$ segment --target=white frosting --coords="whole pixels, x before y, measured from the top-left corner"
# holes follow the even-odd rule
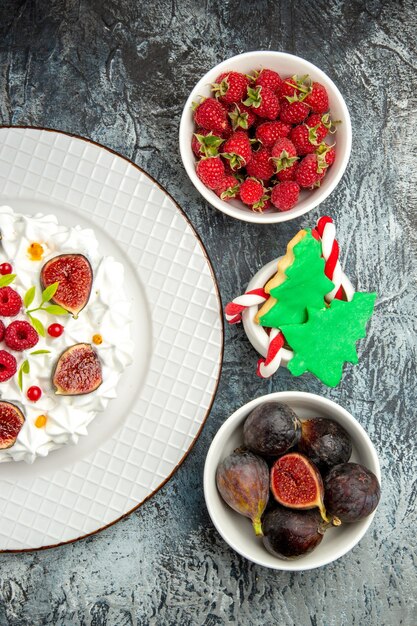
[[[41,287],[39,281],[40,271],[45,262],[58,254],[79,253],[87,257],[93,269],[93,285],[88,304],[76,320],[70,315],[57,317],[38,310],[34,315],[41,320],[45,328],[55,322],[64,326],[64,333],[59,338],[41,337],[35,347],[23,352],[9,351],[16,357],[18,370],[23,360],[28,359],[30,364],[30,373],[23,376],[23,391],[18,387],[17,374],[7,381],[0,383],[0,398],[17,404],[23,411],[26,418],[15,443],[11,448],[0,450],[0,463],[12,460],[32,463],[37,456],[45,456],[52,450],[69,443],[76,444],[82,435],[87,435],[87,427],[98,412],[104,410],[110,399],[116,397],[117,383],[123,371],[132,362],[133,346],[131,336],[131,306],[124,289],[124,266],[112,257],[101,256],[94,231],[77,226],[70,228],[59,224],[56,216],[39,214],[28,216],[15,213],[10,207],[2,206],[0,210],[0,263],[10,262],[17,277],[11,286],[23,297],[30,286],[36,285],[35,299],[30,308],[36,307],[40,302]],[[103,343],[94,347],[99,356],[102,366],[103,382],[97,390],[89,394],[77,396],[55,396],[51,376],[55,365],[61,353],[68,347],[77,343],[92,343],[93,334],[101,334]],[[27,250],[32,242],[40,243],[45,251],[41,261],[30,260]],[[27,389],[33,385],[40,386],[43,396],[35,403],[29,401],[26,396]],[[42,414],[48,415],[46,424],[42,429],[35,426],[36,418]],[[5,325],[16,319],[28,319],[23,313],[13,318],[3,318]],[[30,355],[31,351],[49,349],[49,355]],[[1,342],[0,349],[10,350],[5,343]]]

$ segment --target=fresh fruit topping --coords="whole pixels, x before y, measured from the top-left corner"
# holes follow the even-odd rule
[[[101,345],[103,341],[101,334],[94,334],[92,338],[92,342],[96,345]]]
[[[29,387],[26,393],[28,399],[32,402],[36,402],[41,398],[42,394],[42,390],[37,386],[33,386]]]
[[[5,449],[13,446],[24,423],[25,419],[24,415],[20,409],[12,403],[5,401],[0,401],[0,449]]]
[[[87,304],[90,296],[93,279],[93,274],[91,266],[89,262],[85,256],[80,254],[64,254],[52,258],[42,267],[40,278],[43,290],[58,282],[58,288],[48,300],[61,307],[70,313],[76,318],[80,312]]]
[[[0,265],[0,274],[3,275],[7,275],[12,273],[13,269],[11,264],[9,263],[3,263],[1,264]]]
[[[380,486],[377,478],[374,473],[362,465],[357,463],[343,463],[333,467],[329,472],[325,478],[324,484],[325,488],[325,504],[329,514],[335,516],[343,523],[350,523],[358,521],[368,516],[374,511],[378,504],[380,497]]]
[[[8,380],[13,377],[17,370],[17,363],[15,357],[8,352],[4,350],[0,350],[0,383]]]
[[[213,134],[212,131],[208,131],[204,129],[200,129],[199,132],[195,133],[192,139],[192,149],[196,157],[200,158],[212,156],[217,156],[219,147],[224,141],[224,139]]]
[[[47,331],[50,336],[56,338],[62,335],[64,328],[61,324],[56,323],[52,323],[48,328]]]
[[[306,188],[311,188],[319,181],[324,170],[319,166],[318,158],[316,154],[311,154],[306,156],[300,161],[299,166],[295,175],[295,180],[301,187]]]
[[[216,473],[216,484],[222,498],[232,509],[251,520],[256,535],[262,535],[261,517],[266,507],[269,496],[269,469],[265,461],[247,450],[237,449],[218,465]]]
[[[297,152],[293,143],[287,138],[281,138],[276,141],[273,147],[271,152],[272,160],[275,165],[276,172],[279,172],[292,166],[298,159]]]
[[[315,510],[301,511],[287,509],[279,507],[266,513],[263,523],[263,543],[265,547],[272,555],[285,559],[293,559],[307,554],[313,551],[322,541],[327,525],[322,519],[319,513]]]
[[[15,290],[10,287],[2,287],[0,290],[0,315],[6,317],[11,317],[16,315],[20,312],[22,305],[22,300],[19,294]]]
[[[5,332],[5,326],[2,320],[0,320],[0,340],[1,342],[4,338]]]
[[[300,189],[299,184],[294,181],[285,181],[279,183],[273,187],[271,194],[271,201],[274,206],[281,211],[287,211],[294,207],[298,201]]]
[[[322,479],[318,470],[308,458],[301,454],[296,452],[292,452],[285,455],[276,460],[271,470],[271,490],[276,501],[282,505],[290,508],[299,509],[309,509],[318,507],[322,517],[326,522],[328,521],[323,503],[324,491]]]
[[[226,142],[223,147],[222,156],[228,160],[232,171],[234,171],[243,167],[251,160],[252,154],[250,142],[247,134],[242,130],[234,132]]]
[[[248,87],[247,91],[248,97],[243,102],[245,105],[253,108],[258,116],[266,119],[275,120],[278,116],[280,112],[280,106],[278,98],[272,90],[265,87],[259,86],[255,88]]]
[[[269,89],[273,91],[277,96],[281,88],[283,82],[279,74],[272,70],[265,68],[260,71],[255,73],[255,86],[257,87],[261,86]]]
[[[53,377],[53,383],[56,389],[55,393],[58,395],[79,395],[91,393],[97,389],[102,383],[102,377],[101,364],[98,356],[90,344],[79,343],[67,348],[61,355],[56,365]]]
[[[322,114],[328,111],[329,107],[329,101],[327,92],[324,86],[317,82],[313,82],[311,86],[311,92],[304,98],[304,103],[308,105],[313,113],[320,113]]]
[[[39,429],[44,427],[46,425],[47,421],[47,416],[42,414],[37,417],[35,421],[35,427],[39,428]]]
[[[269,150],[263,147],[258,150],[252,152],[252,157],[249,163],[247,164],[246,169],[248,176],[265,181],[269,180],[275,174],[275,169],[271,160],[271,154]]]
[[[16,351],[22,351],[31,348],[37,344],[39,340],[39,336],[35,329],[28,322],[20,320],[15,320],[6,328],[5,335],[5,342],[8,347]]]
[[[196,170],[197,175],[203,183],[205,185],[210,189],[214,190],[219,186],[225,174],[224,164],[219,156],[204,158],[197,163]]]
[[[234,198],[238,196],[240,187],[239,181],[231,174],[226,174],[223,178],[220,184],[215,191],[216,195],[218,195],[222,200],[227,201]]]
[[[334,163],[336,155],[336,152],[334,146],[331,146],[323,142],[316,150],[316,152],[318,159],[318,163],[319,169],[322,169],[324,171]]]
[[[28,247],[27,252],[30,259],[30,260],[34,261],[38,261],[42,259],[44,253],[44,249],[42,245],[36,242],[34,242]]]
[[[322,472],[327,472],[332,466],[348,462],[352,452],[352,442],[350,437],[346,430],[339,424],[333,420],[317,417],[306,420],[301,423],[301,436],[298,445],[299,451],[306,455],[319,469]]]
[[[253,409],[246,419],[244,425],[243,433],[244,445],[254,453],[269,456],[277,456],[285,453],[290,448],[297,443],[300,432],[300,422],[297,416],[289,406],[283,403],[277,402],[264,402]]]
[[[265,122],[258,126],[255,133],[256,138],[261,142],[264,147],[268,148],[272,148],[278,139],[283,138],[288,136],[291,130],[291,126],[282,122],[278,121],[271,122]]]
[[[265,198],[265,190],[261,182],[253,178],[248,178],[240,185],[240,198],[244,204],[251,206],[252,210],[257,210],[259,207],[259,203],[263,205]]]
[[[303,122],[309,114],[310,110],[308,106],[303,102],[297,101],[293,102],[289,102],[285,99],[281,102],[280,119],[281,121],[287,124],[299,124]]]
[[[252,127],[256,119],[256,116],[251,108],[239,102],[234,104],[232,109],[228,113],[234,131],[240,128],[246,130]]]
[[[213,132],[215,134],[223,135],[230,127],[227,117],[227,110],[219,101],[214,98],[206,98],[198,105],[196,107],[194,111],[194,120],[197,126]]]
[[[212,86],[212,90],[217,98],[222,102],[227,104],[231,103],[240,102],[246,95],[246,91],[250,80],[243,74],[233,71],[220,74]]]

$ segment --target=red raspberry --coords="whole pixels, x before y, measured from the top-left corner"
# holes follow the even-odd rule
[[[291,103],[284,99],[281,104],[280,119],[283,122],[289,124],[299,124],[305,120],[310,110],[308,106],[305,102],[295,101]]]
[[[316,134],[313,128],[309,128],[304,124],[302,124],[293,128],[290,134],[290,138],[294,145],[299,156],[313,153],[317,148],[318,144],[316,141]]]
[[[234,171],[243,167],[249,162],[252,156],[251,146],[248,135],[242,129],[234,133],[226,142],[223,147],[222,155],[227,159],[232,170]]]
[[[240,198],[244,204],[252,206],[259,202],[262,198],[264,194],[264,188],[261,182],[251,178],[247,178],[241,185],[240,190]]]
[[[277,208],[282,211],[286,211],[294,207],[298,200],[300,189],[299,185],[293,181],[287,181],[279,183],[273,187],[271,195],[271,201],[273,205]]]
[[[280,110],[280,106],[278,98],[272,90],[265,87],[260,86],[255,88],[248,88],[248,98],[244,100],[244,104],[253,108],[254,112],[260,117],[272,120],[276,119],[278,117]]]
[[[264,147],[268,148],[272,148],[275,142],[280,138],[286,137],[290,134],[291,126],[283,123],[279,121],[274,121],[272,122],[264,122],[256,128],[256,138],[262,143]]]
[[[223,105],[214,98],[206,98],[194,109],[194,120],[196,125],[207,130],[210,130],[219,135],[229,132],[230,126],[227,117],[227,110]]]
[[[329,146],[324,143],[317,149],[317,154],[321,155],[321,159],[319,159],[319,163],[321,161],[321,167],[325,166],[322,160],[324,157],[324,163],[329,167],[335,162],[336,152],[334,146]]]
[[[234,71],[230,71],[221,74],[212,86],[212,90],[217,98],[222,102],[228,104],[241,101],[246,95],[247,88],[250,80],[243,74]]]
[[[255,86],[257,87],[259,86],[266,87],[271,90],[277,95],[282,85],[282,80],[278,73],[272,70],[264,68],[260,71],[255,80]]]
[[[295,180],[295,175],[298,168],[299,164],[300,163],[296,162],[291,166],[286,168],[276,173],[276,178],[281,182],[288,181],[292,180],[291,181]]]
[[[0,320],[0,341],[2,341],[4,337],[5,331],[5,326],[3,322],[3,321]]]
[[[216,195],[218,195],[222,200],[227,201],[238,196],[239,192],[240,184],[238,180],[232,174],[226,174],[222,180],[219,186],[215,191]]]
[[[16,373],[17,369],[17,363],[15,357],[8,352],[4,350],[0,350],[0,382],[4,382],[8,380]]]
[[[0,289],[0,315],[6,317],[10,317],[14,316],[18,314],[22,306],[22,300],[19,294],[15,290],[10,287],[4,287]]]
[[[293,143],[289,139],[285,138],[282,138],[277,140],[272,149],[271,156],[272,154],[272,159],[275,165],[276,172],[279,172],[292,166],[298,159],[297,152]]]
[[[197,132],[193,134],[191,147],[196,157],[201,158],[209,156],[217,156],[218,152],[218,148],[223,142],[225,140],[213,134],[214,132],[199,128]]]
[[[323,169],[319,167],[318,158],[316,154],[311,154],[304,157],[301,161],[295,175],[295,181],[301,186],[299,187],[308,188],[313,187],[318,180],[320,180]]]
[[[314,129],[315,138],[317,145],[321,143],[327,135],[331,126],[330,116],[327,114],[323,116],[317,113],[313,113],[306,119],[305,123],[310,129]]]
[[[280,87],[278,95],[280,99],[288,97],[292,98],[300,93],[298,86],[297,79],[296,75],[292,77],[287,77],[283,79]]]
[[[220,157],[210,157],[202,159],[197,163],[196,170],[197,175],[204,184],[209,188],[214,190],[219,186],[225,174],[224,165]]]
[[[240,128],[246,130],[252,127],[256,120],[256,116],[252,109],[240,102],[231,105],[230,110],[228,114],[230,119],[231,119],[232,127],[234,131]]]
[[[311,87],[311,91],[304,100],[304,103],[311,107],[311,111],[314,113],[325,113],[329,108],[329,104],[328,95],[326,90],[324,86],[319,83],[313,82]]]
[[[248,164],[246,168],[247,174],[251,177],[266,181],[270,179],[275,173],[275,169],[272,161],[271,160],[271,152],[262,146],[260,149],[252,153],[252,159]]]
[[[13,322],[6,328],[5,337],[5,343],[10,348],[17,351],[22,351],[33,347],[38,343],[39,339],[38,333],[36,331],[28,322],[18,320]]]

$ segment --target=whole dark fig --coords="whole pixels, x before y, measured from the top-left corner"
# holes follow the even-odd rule
[[[344,463],[336,466],[331,469],[325,478],[324,482],[325,494],[324,502],[328,513],[338,518],[341,522],[350,523],[358,521],[368,516],[374,511],[378,504],[380,497],[380,486],[377,477],[368,469],[362,465],[357,463]]]
[[[246,419],[244,426],[244,443],[253,453],[269,456],[278,456],[284,453],[297,443],[300,432],[300,422],[297,416],[289,406],[283,403],[277,402],[265,402],[253,409]]]
[[[339,424],[332,420],[318,417],[310,419],[301,422],[301,436],[297,447],[303,453],[324,473],[335,465],[349,461],[352,451],[352,442],[350,437],[346,430]]]
[[[299,511],[279,507],[266,514],[263,523],[263,529],[264,533],[263,542],[266,549],[275,556],[286,559],[293,559],[302,556],[311,552],[320,544],[327,526],[323,521],[317,510]]]
[[[254,530],[256,535],[262,535],[261,517],[266,507],[269,496],[269,470],[266,462],[249,451],[242,449],[237,449],[219,464],[216,471],[216,484],[222,498],[235,511],[251,519]]]
[[[270,485],[272,493],[276,501],[283,506],[295,509],[305,509],[319,508],[323,520],[328,521],[323,502],[324,491],[322,479],[318,470],[312,462],[305,456],[297,452],[293,452],[285,455],[276,460],[271,470]]]

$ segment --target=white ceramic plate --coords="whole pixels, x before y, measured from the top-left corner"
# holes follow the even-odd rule
[[[222,359],[223,333],[220,299],[211,266],[201,243],[186,217],[168,194],[151,178],[128,160],[95,143],[54,131],[29,128],[0,128],[0,203],[29,214],[37,212],[54,213],[63,224],[93,227],[105,253],[120,259],[126,267],[126,286],[131,295],[134,313],[133,336],[135,347],[134,362],[123,375],[118,387],[118,396],[90,425],[88,435],[76,446],[67,446],[30,465],[12,462],[0,465],[0,551],[37,549],[75,540],[95,532],[116,521],[144,502],[171,476],[195,441],[211,407],[217,387]]]

